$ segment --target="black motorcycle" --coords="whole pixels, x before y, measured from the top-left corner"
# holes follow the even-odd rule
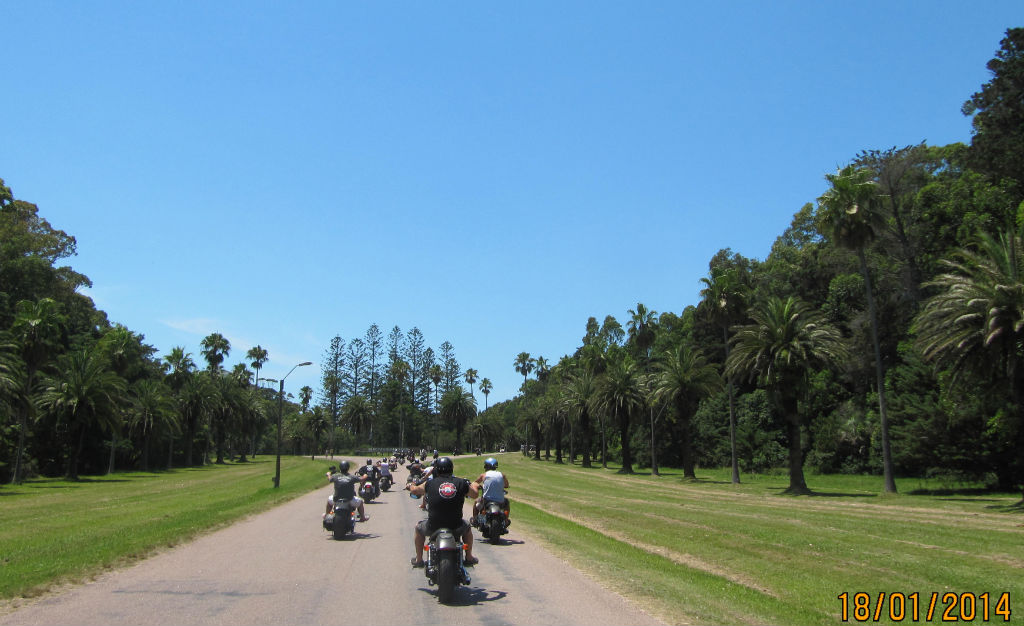
[[[323,520],[323,527],[327,530],[331,531],[335,540],[339,540],[345,537],[346,535],[354,532],[354,528],[356,516],[356,509],[353,508],[351,500],[344,500],[339,503],[336,503],[332,510]]]
[[[491,543],[497,545],[500,541],[500,536],[508,533],[508,517],[500,503],[488,501],[477,515],[476,524],[481,533],[484,538],[488,539]]]
[[[393,484],[393,479],[389,476],[385,475],[380,478],[379,483],[380,490],[385,492],[389,490]]]
[[[468,585],[472,581],[464,566],[464,553],[461,538],[457,538],[451,529],[441,528],[430,535],[425,546],[426,552],[425,573],[430,585],[437,585],[439,602],[447,604],[452,601],[455,590],[459,584]]]

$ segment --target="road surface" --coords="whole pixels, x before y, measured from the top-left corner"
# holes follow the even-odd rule
[[[513,524],[500,545],[486,544],[476,533],[474,551],[481,563],[469,569],[473,583],[457,589],[453,605],[440,605],[422,570],[411,568],[412,528],[423,515],[418,502],[398,487],[405,484],[406,470],[399,468],[393,489],[365,508],[372,519],[356,526],[356,536],[335,542],[319,523],[331,485],[311,493],[118,571],[107,573],[91,582],[35,601],[0,617],[0,624],[41,625],[137,624],[142,625],[376,624],[515,625],[546,624],[662,624],[625,599],[604,589],[530,540],[516,525],[513,499]]]

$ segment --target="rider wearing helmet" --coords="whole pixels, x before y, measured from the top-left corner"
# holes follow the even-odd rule
[[[497,470],[498,461],[492,457],[488,457],[484,462],[484,472],[476,479],[475,483],[481,486],[482,496],[474,502],[472,524],[476,525],[477,516],[485,506],[487,502],[496,502],[501,504],[503,509],[506,513],[506,520],[508,520],[509,503],[504,491],[509,488],[509,481],[503,473]]]
[[[338,473],[327,472],[327,478],[334,486],[334,492],[329,496],[326,510],[324,517],[331,512],[335,501],[349,500],[357,507],[360,517],[359,521],[364,522],[369,519],[365,514],[363,502],[356,494],[356,485],[365,481],[366,477],[353,476],[349,474],[350,465],[348,461],[340,461]],[[335,470],[332,465],[331,470]]]
[[[367,459],[365,465],[359,468],[357,473],[361,476],[365,476],[371,483],[374,489],[374,497],[379,497],[380,493],[379,480],[381,476],[381,472],[378,466],[375,466],[372,459]]]
[[[472,556],[473,540],[471,527],[462,519],[462,511],[466,495],[476,499],[479,493],[477,483],[472,483],[462,478],[453,476],[453,463],[449,457],[442,457],[433,464],[433,475],[425,484],[410,484],[405,487],[414,495],[424,496],[428,506],[428,517],[416,524],[414,538],[415,555],[412,559],[412,566],[421,568],[424,564],[422,556],[424,543],[427,537],[440,528],[451,528],[456,536],[461,535],[466,546],[464,565],[475,565],[479,560]]]

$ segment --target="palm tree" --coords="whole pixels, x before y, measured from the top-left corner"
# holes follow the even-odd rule
[[[564,406],[571,415],[575,415],[582,437],[582,467],[588,468],[592,466],[590,454],[592,445],[591,410],[592,404],[597,396],[596,391],[595,376],[585,367],[576,373],[571,375],[566,379],[564,392],[562,396]]]
[[[354,434],[358,436],[370,428],[372,417],[371,405],[366,398],[360,395],[354,395],[347,400],[342,410],[342,414],[344,421],[348,423],[353,430]]]
[[[525,386],[528,376],[533,370],[535,366],[535,360],[531,358],[529,353],[525,352],[521,352],[516,358],[514,362],[514,368],[517,373],[521,373],[524,377],[524,381],[523,385]]]
[[[168,387],[162,380],[143,379],[136,382],[131,388],[131,408],[129,414],[129,428],[140,433],[142,437],[142,453],[140,461],[142,471],[148,471],[149,465],[150,442],[154,433],[164,432],[173,433],[178,429],[174,403]]]
[[[477,380],[479,375],[477,370],[468,367],[464,374],[464,379],[470,386],[471,395],[475,398],[475,394],[473,391],[473,386]]]
[[[15,308],[15,318],[11,328],[11,333],[18,350],[24,373],[17,400],[19,421],[18,441],[11,484],[20,484],[23,470],[22,463],[29,418],[34,416],[35,404],[33,400],[36,384],[36,374],[52,360],[59,347],[59,341],[64,319],[60,304],[48,297],[35,302],[23,300],[18,302]]]
[[[627,323],[627,328],[630,341],[634,343],[637,347],[641,356],[645,358],[649,358],[649,350],[653,345],[655,337],[656,312],[648,309],[642,303],[638,303],[635,310],[631,309],[628,311],[632,318]]]
[[[926,359],[951,372],[955,381],[960,381],[973,373],[995,383],[994,389],[1007,395],[1011,411],[1020,416],[1024,393],[1024,369],[1021,364],[1024,341],[1024,232],[1005,231],[997,237],[984,233],[978,234],[974,249],[964,249],[942,263],[949,270],[924,285],[940,291],[927,300],[914,322],[917,345]],[[1001,487],[1013,482],[1000,472]]]
[[[801,442],[802,417],[798,409],[798,400],[806,387],[810,368],[820,366],[830,366],[847,357],[847,350],[838,330],[825,322],[823,315],[792,296],[784,300],[777,297],[772,297],[751,309],[750,316],[754,323],[738,327],[732,338],[732,350],[725,366],[726,376],[744,376],[766,389],[776,409],[786,419],[789,442],[789,470],[790,482],[787,492],[795,494],[809,493],[802,470],[803,460]]]
[[[306,422],[306,426],[313,439],[313,448],[311,454],[311,460],[314,460],[316,454],[319,449],[319,443],[320,439],[329,426],[329,422],[324,413],[323,407],[317,406],[307,415]]]
[[[78,461],[84,442],[86,433],[90,427],[97,426],[103,430],[111,431],[120,425],[120,404],[124,401],[125,387],[123,379],[111,371],[103,355],[95,347],[75,352],[62,359],[59,374],[45,381],[46,388],[40,398],[40,407],[67,424],[68,430],[77,441],[72,441],[66,476],[68,480],[78,480]]]
[[[300,406],[303,413],[308,412],[313,395],[313,389],[307,385],[301,388],[299,392]]]
[[[722,328],[725,357],[727,361],[730,352],[729,337],[729,328],[740,320],[746,308],[746,294],[740,273],[735,267],[723,270],[712,270],[709,277],[703,277],[699,280],[706,286],[700,293],[710,307],[712,319]],[[734,390],[731,377],[726,378],[729,409],[729,425],[732,475],[731,480],[732,484],[740,484],[740,478],[736,442],[736,416]]]
[[[184,461],[187,468],[193,465],[193,453],[195,440],[203,419],[214,406],[216,399],[216,392],[213,388],[210,379],[202,372],[193,371],[187,374],[179,394],[179,405],[185,426],[185,439],[184,443],[185,457]]]
[[[619,424],[622,454],[622,467],[619,473],[633,473],[629,432],[632,415],[645,405],[644,387],[641,370],[636,361],[626,352],[617,358],[613,359],[605,373],[598,383],[598,402],[603,411],[611,415]]]
[[[897,492],[894,480],[888,425],[884,370],[878,336],[877,311],[871,286],[870,273],[867,265],[865,249],[875,236],[876,230],[884,224],[883,217],[880,212],[879,193],[870,170],[849,165],[835,174],[825,175],[832,188],[819,198],[819,216],[834,239],[840,246],[856,251],[864,281],[871,325],[871,336],[874,353],[883,458],[884,488],[887,493]]]
[[[466,423],[476,415],[476,403],[473,397],[458,386],[445,393],[441,400],[441,417],[454,427],[456,434],[455,448],[461,451],[461,438]]]
[[[221,364],[229,354],[230,350],[230,342],[221,334],[216,332],[210,334],[201,341],[201,352],[211,371],[216,371],[220,369]]]
[[[250,361],[250,366],[255,370],[256,376],[255,382],[258,385],[260,371],[269,358],[267,350],[258,345],[249,349],[246,354],[247,359]]]
[[[190,373],[194,371],[196,366],[190,354],[185,352],[183,347],[173,347],[170,353],[164,356],[164,360],[170,369],[168,376],[168,381],[173,391],[177,391],[181,389],[185,383]]]
[[[481,379],[479,388],[485,396],[485,412],[488,408],[488,400],[489,394],[493,388],[492,382],[486,377]]]
[[[548,361],[544,357],[540,356],[533,360],[535,369],[537,373],[537,379],[541,381],[546,380],[551,368]]]
[[[656,372],[652,377],[653,396],[656,401],[670,402],[674,405],[682,436],[682,459],[685,478],[695,479],[694,462],[692,451],[690,417],[700,400],[720,390],[722,386],[722,381],[715,366],[708,362],[704,354],[698,349],[691,348],[688,344],[683,344],[676,350],[667,352],[664,359],[656,364]],[[654,452],[652,443],[652,463],[654,463]]]

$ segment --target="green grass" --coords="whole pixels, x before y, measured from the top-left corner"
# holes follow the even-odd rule
[[[785,496],[786,475],[743,476],[741,485],[731,485],[728,470],[699,471],[697,481],[685,481],[678,470],[663,471],[661,476],[616,474],[614,470],[588,469],[505,454],[500,466],[510,477],[514,519],[520,529],[530,533],[585,572],[640,603],[669,622],[822,624],[840,621],[840,593],[919,593],[926,599],[933,592],[1010,593],[1011,601],[1024,599],[1024,518],[1017,494],[978,493],[975,485],[953,486],[936,481],[902,480],[899,487],[925,495],[881,495],[881,478],[865,476],[807,476],[814,496]],[[888,608],[885,604],[881,621],[888,622]]]
[[[731,485],[728,470],[699,470],[697,482],[684,480],[679,470],[665,469],[662,476],[615,474],[616,467],[586,469],[507,454],[499,459],[510,480],[514,529],[542,543],[580,569],[670,623],[728,623],[831,624],[840,621],[840,593],[918,592],[926,599],[933,592],[1011,593],[1012,623],[1022,623],[1024,590],[1024,513],[1017,494],[982,493],[976,486],[915,479],[898,481],[901,495],[882,495],[880,477],[808,475],[813,496],[785,496],[786,475],[743,475],[741,485]],[[325,463],[296,457],[282,458],[282,489],[272,489],[273,457],[260,457],[256,462],[148,473],[124,473],[72,482],[48,478],[0,488],[0,600],[37,595],[63,583],[81,581],[322,486]],[[457,457],[456,474],[473,477],[482,469],[481,457]],[[993,613],[988,622],[1006,623]]]
[[[267,456],[250,463],[218,465],[158,472],[115,473],[109,476],[85,478],[77,482],[54,479],[29,480],[20,485],[0,487],[0,598],[31,597],[66,582],[76,582],[171,546],[322,486],[325,463],[298,457],[282,457],[281,489],[273,489],[274,458]]]

